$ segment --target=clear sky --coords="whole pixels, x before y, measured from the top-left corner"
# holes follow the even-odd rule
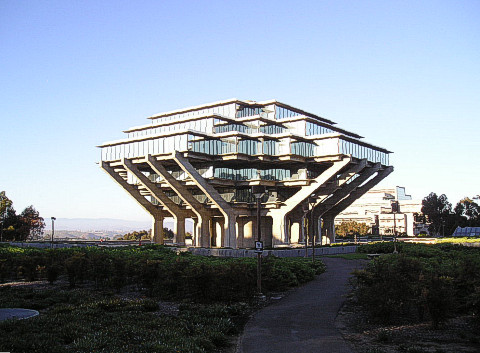
[[[0,190],[5,190],[18,212],[32,203],[43,217],[149,219],[148,214],[97,166],[100,152],[95,146],[106,141],[122,138],[126,128],[147,123],[147,117],[160,112],[230,98],[257,100],[276,99],[337,122],[339,127],[361,134],[366,141],[394,151],[390,159],[396,170],[381,185],[406,187],[407,192],[420,199],[430,192],[445,193],[454,205],[461,197],[479,195],[480,159],[479,154],[480,108],[480,1],[474,1],[194,1],[67,1],[63,0],[39,1],[1,0],[0,8]]]

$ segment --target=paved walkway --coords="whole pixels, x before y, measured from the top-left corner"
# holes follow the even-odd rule
[[[352,351],[336,328],[334,322],[348,289],[348,279],[354,269],[362,266],[363,260],[347,260],[339,258],[321,258],[327,266],[327,271],[316,279],[297,289],[276,303],[266,307],[255,314],[246,326],[237,348],[237,353],[314,353],[351,353]]]

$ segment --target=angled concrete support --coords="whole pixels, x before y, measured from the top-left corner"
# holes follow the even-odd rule
[[[177,205],[168,197],[152,182],[128,159],[123,159],[122,162],[124,168],[132,173],[152,195],[160,203],[171,213],[174,219],[174,243],[180,245],[185,245],[185,225],[186,211],[182,209]]]
[[[341,170],[351,162],[351,158],[345,156],[342,160],[332,163],[334,164],[313,180],[313,181],[310,185],[302,187],[298,192],[285,201],[285,205],[277,209],[268,210],[268,215],[272,217],[273,221],[272,235],[273,237],[273,245],[282,244],[289,244],[289,233],[287,227],[287,214],[306,201],[310,195],[315,193],[331,179],[335,177]]]
[[[323,226],[324,234],[321,239],[330,243],[335,241],[335,229],[334,220],[337,215],[346,208],[376,185],[393,171],[393,167],[388,167],[378,172],[381,166],[377,162],[377,164],[363,172],[360,176],[347,185],[345,189],[339,190],[339,193],[333,196],[332,200],[328,199],[325,205],[320,205],[319,210],[317,214],[320,214],[323,220]],[[378,171],[377,175],[363,185],[362,184]]]
[[[130,184],[116,172],[114,168],[110,166],[107,162],[103,161],[102,160],[101,167],[108,174],[128,193],[148,212],[153,216],[162,212],[159,209],[148,201],[139,191],[135,186]]]
[[[192,210],[196,215],[199,221],[197,223],[197,233],[200,237],[199,245],[203,247],[210,247],[210,240],[209,223],[211,220],[210,212],[191,194],[185,186],[172,176],[160,162],[154,157],[147,154],[146,161],[155,173],[161,176],[164,180],[180,198],[192,208]]]
[[[315,210],[315,218],[319,218],[330,209],[332,208],[343,199],[356,189],[369,178],[381,168],[380,162],[369,168],[365,168],[360,175],[348,184],[344,184],[333,193],[333,195],[324,201],[316,205]]]
[[[126,170],[130,171],[155,198],[160,203],[171,212],[173,216],[177,215],[185,212],[168,197],[152,182],[128,159],[123,159],[122,162],[123,165]]]
[[[236,231],[235,227],[237,215],[232,208],[221,196],[200,174],[180,152],[174,151],[172,154],[174,160],[190,177],[201,191],[206,194],[209,199],[216,205],[224,217],[225,221],[224,227],[225,233],[224,247],[229,247],[236,248]]]
[[[386,177],[393,171],[393,167],[389,166],[382,170],[377,173],[377,175],[364,184],[359,187],[347,197],[342,200],[333,207],[328,210],[324,215],[325,218],[333,218],[352,204],[356,200],[362,196]]]
[[[163,214],[161,210],[160,210],[141,195],[139,191],[135,186],[130,184],[106,162],[102,160],[101,168],[106,172],[127,192],[148,212],[152,215],[152,241],[158,244],[163,244],[164,240],[163,235]]]

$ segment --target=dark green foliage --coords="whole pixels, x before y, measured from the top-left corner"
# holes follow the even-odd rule
[[[395,321],[422,321],[429,318],[435,328],[452,315],[470,313],[479,315],[480,291],[480,249],[449,244],[432,245],[400,243],[397,247],[399,254],[391,254],[392,243],[378,243],[359,247],[359,251],[366,253],[383,253],[386,254],[369,263],[364,270],[355,272],[358,287],[356,293],[359,300],[367,309],[373,319],[385,323]]]
[[[23,352],[139,352],[181,352],[204,353],[216,351],[220,348],[229,345],[229,336],[241,328],[236,319],[240,317],[246,318],[249,310],[244,304],[224,305],[181,305],[176,315],[167,315],[160,312],[158,303],[150,299],[140,299],[128,300],[109,297],[98,292],[81,290],[59,291],[34,291],[15,288],[1,288],[0,293],[0,302],[2,306],[25,307],[26,303],[32,304],[37,310],[46,309],[38,317],[26,320],[0,322],[0,351]]]
[[[139,247],[105,248],[34,249],[28,248],[0,247],[0,278],[33,280],[46,278],[52,283],[65,274],[72,289],[87,282],[93,282],[96,289],[112,289],[118,292],[126,285],[133,285],[145,290],[146,294],[151,297],[199,302],[236,302],[252,298],[256,292],[256,258],[219,258],[194,256],[189,253],[176,254],[168,248],[152,245]],[[315,275],[324,272],[323,262],[318,261],[313,265],[309,259],[297,258],[282,259],[274,257],[263,258],[262,272],[264,292],[281,291],[313,279]]]

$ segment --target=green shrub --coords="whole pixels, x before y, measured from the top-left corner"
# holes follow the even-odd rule
[[[429,319],[435,328],[452,315],[475,313],[480,313],[479,309],[480,297],[478,293],[480,286],[480,249],[450,244],[429,245],[421,244],[403,244],[399,247],[400,253],[396,255],[386,255],[371,262],[362,270],[355,273],[358,286],[356,294],[360,302],[364,305],[375,320],[384,322],[397,321],[412,321]],[[360,247],[362,252],[380,252],[389,250],[383,243]]]

